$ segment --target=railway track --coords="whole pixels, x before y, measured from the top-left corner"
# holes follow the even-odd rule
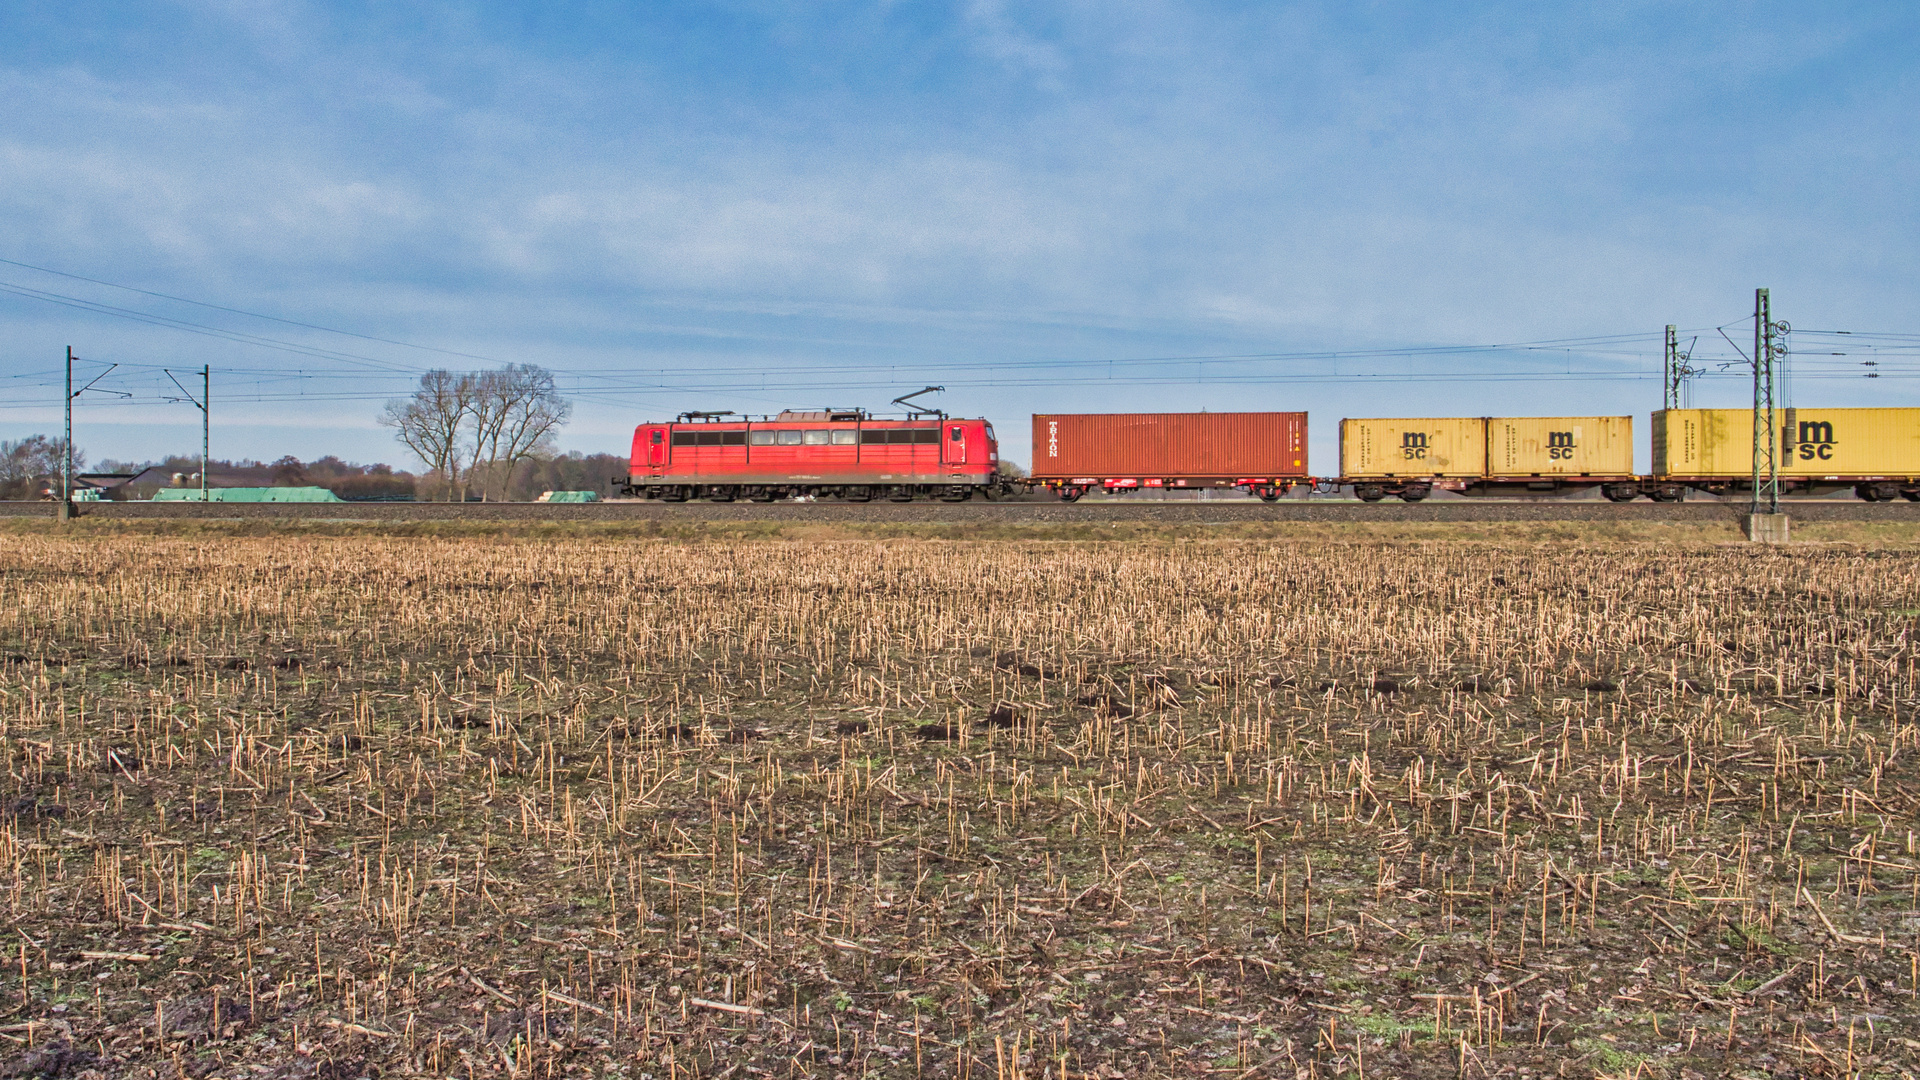
[[[623,501],[586,504],[494,503],[343,503],[289,504],[101,503],[79,504],[83,516],[112,520],[162,520],[166,519],[409,522],[444,521],[487,522],[726,522],[771,521],[839,523],[899,522],[1007,524],[1099,524],[1119,522],[1204,523],[1300,522],[1348,523],[1585,521],[1600,522],[1720,522],[1742,518],[1748,506],[1744,501],[1612,504],[1595,500],[1436,500],[1415,504],[1365,504],[1341,500],[1284,500],[1270,505],[1254,499],[1168,501],[1121,499],[1064,504],[1053,499],[958,503],[924,502],[903,503],[782,502],[773,504]],[[1782,503],[1796,521],[1920,523],[1920,503],[1871,504],[1857,501],[1811,500]],[[53,516],[53,505],[46,502],[0,502],[0,516]]]

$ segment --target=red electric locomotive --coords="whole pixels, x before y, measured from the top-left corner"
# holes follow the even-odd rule
[[[860,410],[786,411],[758,419],[726,413],[684,413],[674,423],[642,423],[634,434],[629,477],[620,486],[623,494],[674,502],[697,498],[723,502],[741,498],[765,502],[791,496],[826,496],[864,502],[880,496],[897,502],[932,496],[959,502],[978,492],[991,497],[999,491],[998,449],[992,426],[984,419],[949,418],[938,412],[913,412],[904,420],[879,420]]]

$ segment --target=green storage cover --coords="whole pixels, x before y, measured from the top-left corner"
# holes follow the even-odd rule
[[[301,487],[245,487],[208,489],[205,493],[205,500],[211,502],[256,503],[313,503],[342,501],[330,489],[314,486]],[[202,492],[196,488],[170,488],[157,491],[153,501],[202,501]]]
[[[598,492],[589,490],[587,491],[552,491],[545,493],[541,496],[540,501],[555,503],[589,503],[601,501]]]

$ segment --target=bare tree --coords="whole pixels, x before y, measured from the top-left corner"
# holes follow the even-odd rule
[[[422,375],[419,389],[410,398],[389,400],[379,422],[396,430],[396,437],[446,482],[448,502],[461,493],[462,474],[474,445],[463,437],[475,409],[475,376],[437,369]]]
[[[551,449],[553,437],[570,416],[572,405],[558,394],[552,374],[535,364],[516,364],[474,375],[473,416],[475,473],[484,473],[481,479],[483,496],[497,492],[503,499],[508,493],[514,471],[520,462]]]
[[[16,498],[25,493],[31,482],[46,477],[57,476],[62,472],[65,444],[64,439],[37,434],[20,440],[0,441],[0,484],[6,487],[5,497]],[[76,450],[73,463],[77,469],[84,465],[86,455]]]
[[[61,457],[68,453],[65,440],[44,434],[32,434],[20,440],[0,440],[0,498],[15,500],[22,498],[37,498],[43,485],[35,480],[54,479],[54,490],[60,490]],[[73,467],[77,469],[86,463],[86,456],[76,449],[73,453]]]

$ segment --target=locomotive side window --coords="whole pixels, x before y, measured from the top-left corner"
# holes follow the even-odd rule
[[[840,429],[831,431],[831,445],[856,445],[858,433],[851,429]]]
[[[698,445],[703,446],[715,446],[722,445],[722,432],[700,432],[698,435]]]
[[[697,446],[699,433],[688,431],[675,431],[672,437],[672,445],[677,447],[684,446]]]
[[[746,433],[742,431],[722,432],[720,445],[737,446],[744,446],[746,442]]]
[[[750,445],[765,446],[776,445],[776,432],[769,430],[753,430],[750,435]]]
[[[888,443],[891,432],[884,430],[862,430],[860,434],[860,442],[864,445],[875,445]]]
[[[939,441],[939,430],[932,428],[925,429],[913,429],[911,441],[915,444],[928,444],[937,445]]]
[[[778,432],[778,445],[786,446],[793,445],[801,445],[803,432],[796,430],[783,430]]]
[[[810,429],[803,432],[803,445],[826,445],[830,444],[831,431],[824,429]]]

